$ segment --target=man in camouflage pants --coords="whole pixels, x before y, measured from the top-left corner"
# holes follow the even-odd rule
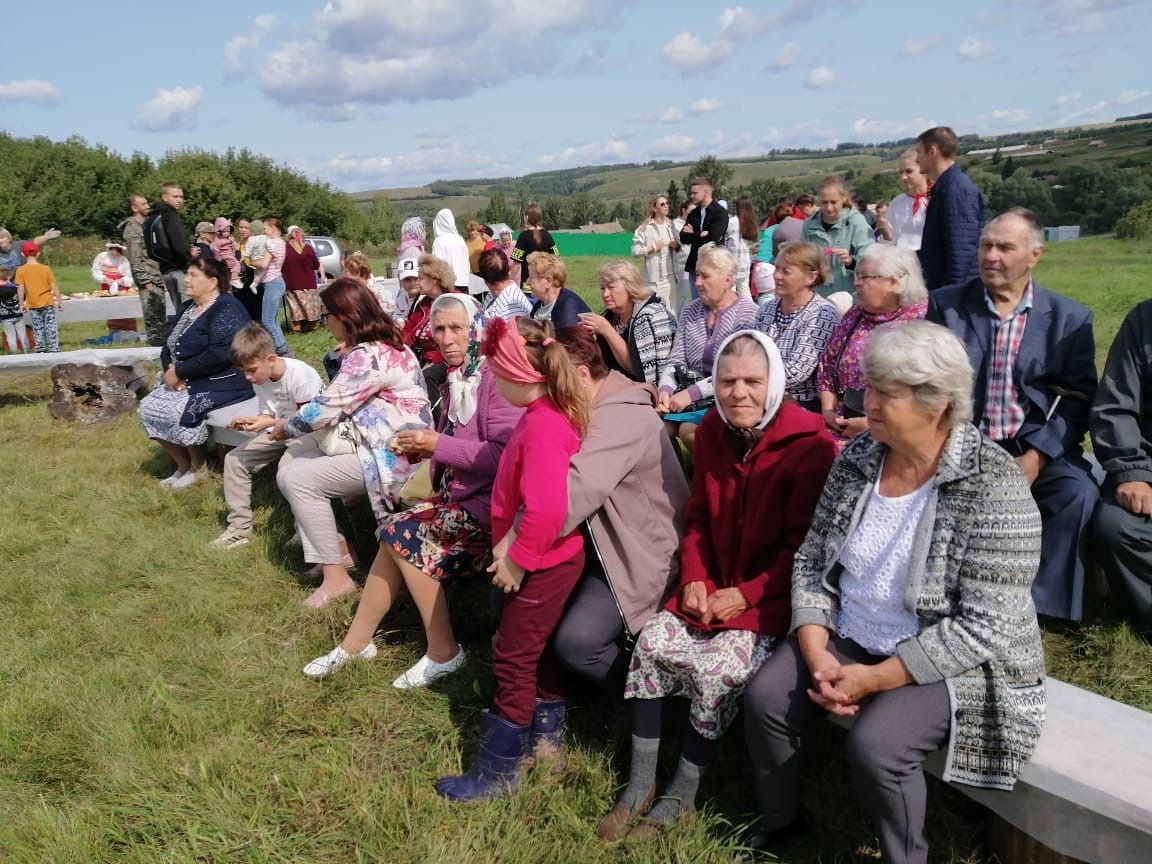
[[[139,291],[148,344],[155,347],[162,347],[167,334],[166,292],[162,274],[156,262],[146,254],[142,223],[151,209],[147,199],[140,195],[134,194],[129,196],[128,201],[132,215],[120,224],[126,246],[126,256],[129,261],[134,282]]]

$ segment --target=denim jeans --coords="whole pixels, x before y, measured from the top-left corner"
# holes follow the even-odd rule
[[[269,332],[273,339],[277,353],[281,354],[286,352],[288,348],[284,335],[278,322],[279,312],[286,289],[284,279],[279,277],[264,283],[263,288],[261,323]]]

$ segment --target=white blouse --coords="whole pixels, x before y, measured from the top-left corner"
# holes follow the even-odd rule
[[[850,639],[874,655],[893,656],[899,642],[917,634],[920,629],[919,618],[904,605],[909,576],[910,557],[917,528],[932,489],[932,480],[907,495],[896,497],[885,497],[880,494],[878,478],[859,522],[848,541],[839,559],[844,568],[840,581],[841,603],[838,631],[842,638]]]

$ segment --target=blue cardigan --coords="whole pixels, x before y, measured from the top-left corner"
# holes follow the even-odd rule
[[[982,194],[973,181],[957,166],[953,165],[943,173],[932,187],[926,213],[921,245],[918,253],[926,286],[929,291],[947,287],[966,285],[978,276],[977,255],[980,237],[986,222],[985,202]]]
[[[254,392],[251,385],[232,363],[230,355],[232,340],[238,330],[250,323],[251,319],[241,303],[230,294],[222,294],[188,328],[177,340],[173,350],[166,343],[162,350],[161,361],[165,370],[174,365],[176,374],[187,384],[189,399],[179,424],[188,427],[199,425],[210,411],[253,398]],[[179,308],[176,317],[177,321],[193,303],[190,299]]]
[[[592,312],[580,296],[566,287],[561,289],[556,300],[551,313],[550,319],[556,331],[580,325],[579,314]],[[533,299],[531,304],[530,317],[537,318],[537,313],[543,303],[540,299]]]

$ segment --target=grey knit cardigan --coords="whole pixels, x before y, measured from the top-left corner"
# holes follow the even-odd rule
[[[968,423],[952,429],[939,463],[934,486],[914,538],[904,604],[920,619],[920,633],[899,643],[896,651],[917,685],[946,681],[952,716],[944,780],[988,788],[1011,789],[1038,740],[1045,716],[1044,656],[1030,588],[1038,568],[1041,545],[1041,518],[1024,476],[1012,458]],[[888,449],[865,433],[848,444],[832,468],[808,534],[795,559],[792,592],[792,628],[813,624],[836,631],[839,608],[840,554],[860,519]]]

